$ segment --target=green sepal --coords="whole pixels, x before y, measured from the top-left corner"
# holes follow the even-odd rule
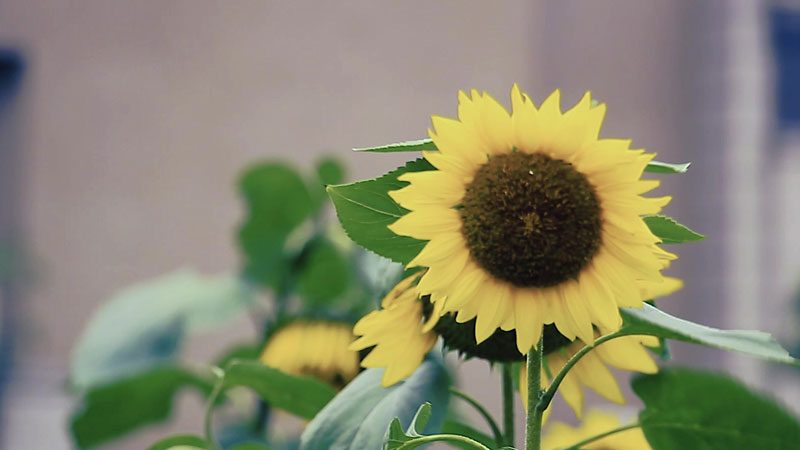
[[[356,148],[352,150],[359,152],[378,152],[382,153],[397,152],[436,151],[438,151],[438,149],[431,139],[420,139],[374,147]],[[645,172],[670,174],[681,173],[686,173],[692,162],[682,163],[667,163],[653,160],[645,168]]]
[[[662,215],[647,215],[642,218],[650,230],[653,234],[661,239],[663,244],[677,244],[702,240],[706,238],[706,236],[698,233],[679,223],[670,217]]]
[[[683,163],[667,163],[653,160],[644,168],[645,172],[657,173],[674,174],[679,174],[686,173],[692,163],[691,162]]]
[[[431,151],[437,151],[437,148],[431,139],[420,139],[375,147],[357,148],[352,149],[357,152],[379,152],[383,153],[396,152]]]

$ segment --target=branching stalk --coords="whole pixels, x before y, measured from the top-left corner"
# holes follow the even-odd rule
[[[503,442],[504,436],[496,422],[489,412],[477,400],[465,393],[455,388],[452,387],[449,389],[451,394],[464,400],[476,409],[487,422],[491,428],[494,439],[498,446],[506,445]]]

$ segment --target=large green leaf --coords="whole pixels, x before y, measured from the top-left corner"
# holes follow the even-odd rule
[[[299,271],[296,282],[297,292],[312,306],[322,305],[331,301],[342,295],[347,289],[352,278],[349,263],[340,250],[328,240],[320,238],[314,241],[299,263]]]
[[[435,170],[425,159],[418,159],[378,178],[344,185],[327,186],[328,193],[334,204],[340,221],[349,237],[358,244],[380,255],[401,263],[408,263],[423,248],[426,242],[403,236],[397,236],[386,227],[408,212],[389,197],[388,192],[402,188],[409,183],[396,180],[402,173]]]
[[[313,418],[336,394],[332,388],[314,378],[290,375],[256,361],[232,361],[224,370],[223,388],[229,388],[239,386],[247,387],[255,391],[269,405],[307,419]]]
[[[726,350],[740,352],[768,360],[800,366],[800,361],[794,358],[769,334],[761,331],[745,330],[722,330],[698,324],[672,316],[648,304],[644,304],[642,309],[628,308],[621,309],[625,325],[620,330],[627,335],[646,334],[718,348]]]
[[[352,150],[359,152],[407,152],[428,150],[436,152],[437,148],[431,139],[421,139],[419,140],[415,140],[385,145],[376,147],[356,148]]]
[[[223,324],[236,317],[250,307],[254,295],[239,277],[227,274],[211,277],[204,277],[191,270],[181,270],[124,289],[117,293],[93,315],[73,350],[70,380],[74,387],[82,389],[156,366],[171,362],[186,333],[200,331]]]
[[[448,405],[450,378],[442,362],[429,357],[409,378],[388,388],[381,387],[380,381],[383,374],[383,369],[369,369],[363,372],[344,388],[309,424],[301,436],[301,450],[343,450],[380,449],[384,442],[388,427],[394,418],[399,418],[401,423],[410,423],[419,405],[426,401],[433,404],[433,412],[424,431],[431,434],[437,432],[442,423]]]
[[[680,368],[667,368],[656,374],[639,376],[632,381],[633,389],[645,404],[645,409],[640,412],[639,419],[645,435],[653,450],[793,450],[800,447],[800,422],[770,400],[751,391],[743,385],[727,376]]]
[[[177,391],[185,387],[194,387],[207,396],[212,389],[212,383],[182,368],[171,366],[164,366],[105,385],[93,388],[87,392],[81,404],[72,417],[71,428],[77,446],[81,448],[93,447],[133,431],[145,425],[165,420],[171,413],[173,397]]]
[[[205,450],[209,448],[206,440],[198,436],[192,435],[178,435],[176,436],[171,436],[161,440],[150,446],[148,450],[165,450],[188,449],[186,448]]]
[[[356,148],[352,150],[359,152],[379,152],[383,153],[394,152],[438,151],[438,149],[431,139],[420,139],[374,147]],[[652,161],[646,166],[645,171],[655,173],[685,173],[692,163],[668,163],[657,161]]]
[[[248,214],[238,233],[239,241],[245,260],[245,272],[249,277],[266,285],[277,286],[286,276],[288,256],[284,254],[284,243],[293,230],[311,216],[314,206],[310,192],[304,181],[296,171],[285,165],[277,163],[268,163],[249,168],[242,177],[239,184],[242,195],[245,201]]]
[[[707,238],[704,235],[697,233],[669,217],[661,215],[650,215],[643,218],[643,219],[654,235],[661,238],[663,244],[675,244],[694,241],[698,241]]]

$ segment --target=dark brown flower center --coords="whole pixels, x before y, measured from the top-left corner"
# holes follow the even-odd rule
[[[462,230],[472,257],[486,270],[496,277],[521,287],[546,287],[553,286],[578,275],[596,253],[601,243],[601,228],[600,205],[594,190],[586,178],[569,163],[540,153],[532,154],[514,152],[509,154],[493,156],[476,173],[473,180],[467,187],[460,211],[463,226]]]
[[[476,318],[461,324],[457,322],[454,314],[446,314],[440,317],[433,331],[442,337],[446,347],[468,357],[476,357],[487,360],[497,362],[523,361],[527,357],[518,351],[515,331],[504,331],[498,328],[488,339],[476,345],[475,334]],[[560,334],[554,325],[550,324],[544,326],[543,335],[543,342],[544,354],[549,354],[569,345],[572,341]],[[423,304],[423,313],[425,320],[429,318],[433,308],[429,301],[429,297],[425,296],[421,300]]]

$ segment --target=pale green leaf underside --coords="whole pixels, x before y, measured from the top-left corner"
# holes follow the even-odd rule
[[[752,330],[722,330],[698,324],[675,317],[645,303],[642,309],[626,308],[621,310],[625,322],[621,330],[627,335],[645,334],[738,352],[764,359],[796,366],[800,366],[800,361],[792,357],[769,333]]]

